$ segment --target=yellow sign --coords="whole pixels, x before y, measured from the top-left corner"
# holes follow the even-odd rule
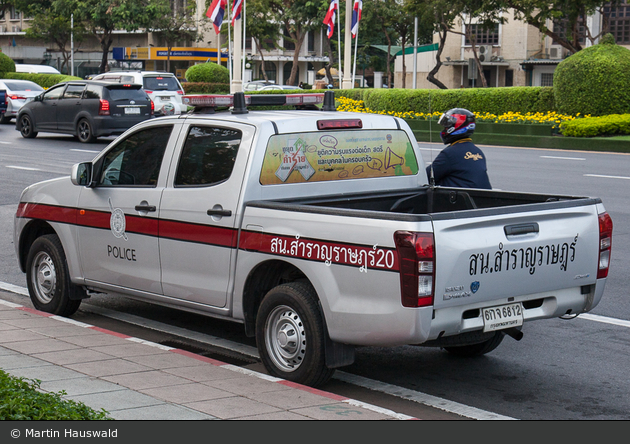
[[[171,60],[195,61],[209,61],[217,62],[218,53],[216,48],[182,47],[174,47],[169,50],[165,47],[117,47],[113,49],[113,57],[117,60],[126,60],[130,59],[137,60],[166,60],[170,57]],[[228,57],[227,53],[221,53],[221,61],[227,61]]]
[[[414,175],[418,173],[418,165],[412,145],[406,133],[400,130],[371,130],[368,131],[321,132],[277,135],[270,138],[263,163],[260,179],[262,185],[370,178],[404,175]]]

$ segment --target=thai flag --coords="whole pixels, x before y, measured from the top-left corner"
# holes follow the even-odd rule
[[[336,12],[338,9],[339,4],[339,0],[331,0],[327,13],[323,21],[328,27],[327,35],[330,40],[334,32],[335,20],[336,16]]]
[[[227,5],[227,0],[213,0],[212,4],[211,4],[206,13],[206,16],[210,18],[213,24],[216,34],[220,34],[220,30],[222,25],[223,19]]]
[[[354,39],[357,35],[359,27],[359,23],[361,19],[362,5],[362,0],[354,0],[351,30],[352,36]]]
[[[232,19],[231,23],[233,27],[234,25],[236,20],[240,20],[243,0],[234,0],[232,11]]]

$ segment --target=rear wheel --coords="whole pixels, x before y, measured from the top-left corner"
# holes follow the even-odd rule
[[[31,117],[27,115],[20,116],[20,132],[23,138],[32,138],[36,137],[38,133],[34,131],[34,128]]]
[[[94,136],[92,128],[90,122],[86,119],[81,119],[77,125],[77,136],[80,142],[85,143],[90,143],[95,141],[96,137]]]
[[[60,241],[57,235],[52,234],[42,236],[36,239],[30,248],[27,260],[27,284],[32,303],[37,310],[62,316],[69,316],[75,313],[81,304],[81,300],[85,295],[83,289],[71,283],[64,251]]]
[[[484,355],[496,349],[501,343],[505,335],[503,332],[497,331],[492,338],[481,343],[469,345],[460,346],[444,347],[445,350],[452,354],[463,357],[472,357]]]
[[[256,330],[257,345],[264,365],[271,375],[302,384],[315,387],[323,384],[331,378],[335,370],[325,366],[325,330],[315,291],[311,285],[303,282],[295,282],[280,285],[269,291],[262,301],[257,315]]]

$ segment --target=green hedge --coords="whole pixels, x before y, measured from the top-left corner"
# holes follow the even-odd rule
[[[210,62],[194,65],[186,70],[185,77],[188,82],[226,83],[229,83],[229,71],[227,67]]]
[[[217,83],[195,82],[183,82],[182,85],[186,94],[230,94],[230,83]]]
[[[560,125],[561,132],[564,136],[575,137],[590,137],[601,136],[626,135],[630,134],[630,114],[612,114],[607,116],[583,118],[565,122]]]
[[[555,111],[553,87],[499,87],[497,88],[473,88],[444,90],[422,89],[368,89],[334,90],[337,97],[343,96],[355,100],[363,100],[366,107],[374,111],[413,112],[419,113],[442,112],[459,107],[468,109],[478,113],[489,113],[498,115],[510,112],[529,113]]]
[[[15,72],[15,64],[13,60],[5,54],[1,52],[0,53],[0,73],[11,72]]]
[[[44,88],[48,88],[59,83],[75,80],[83,80],[79,77],[60,74],[38,74],[18,73],[12,72],[14,73],[3,73],[1,77],[8,79],[17,79],[28,80],[32,81],[36,83]]]

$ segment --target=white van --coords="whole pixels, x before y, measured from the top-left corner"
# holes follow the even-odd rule
[[[43,74],[62,74],[58,70],[51,66],[46,65],[24,64],[15,64],[16,72],[20,73]]]

